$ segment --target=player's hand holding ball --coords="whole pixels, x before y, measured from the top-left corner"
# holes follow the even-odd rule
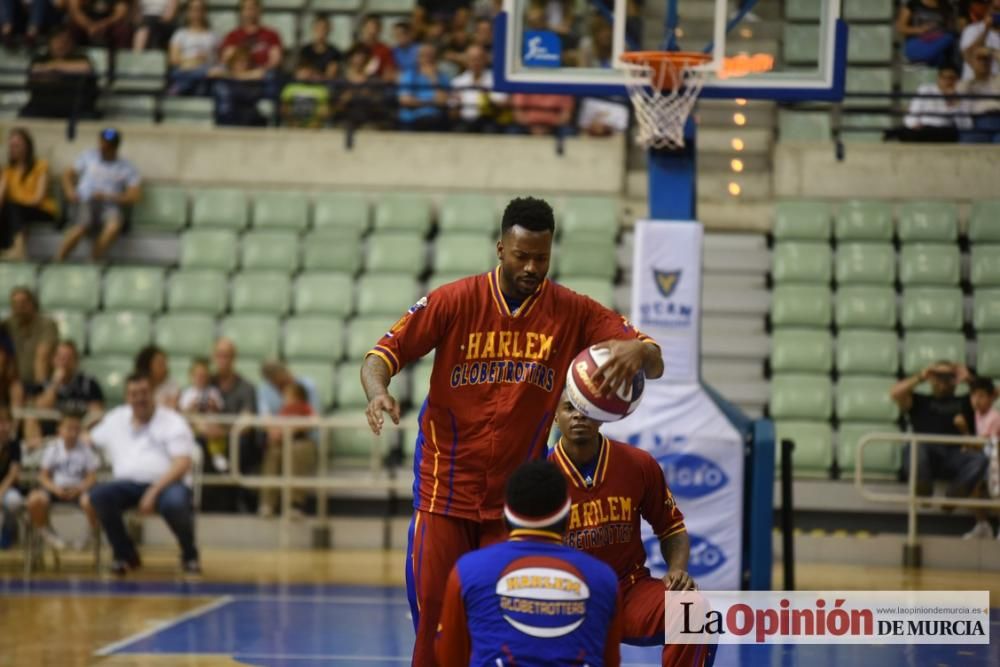
[[[644,387],[644,374],[642,370],[643,343],[636,341],[634,347],[631,341],[612,341],[590,347],[580,352],[574,359],[567,372],[566,389],[570,401],[579,412],[590,419],[600,422],[610,422],[620,420],[633,412],[641,399]]]
[[[391,395],[387,393],[383,393],[375,396],[370,400],[366,410],[366,415],[370,428],[376,435],[380,435],[384,421],[383,412],[388,413],[394,424],[398,425],[400,421],[400,407],[398,401]]]
[[[694,581],[686,571],[680,570],[670,570],[662,579],[664,586],[667,590],[680,591],[689,591],[698,590]]]

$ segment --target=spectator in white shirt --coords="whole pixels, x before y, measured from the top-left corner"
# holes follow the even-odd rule
[[[957,140],[956,116],[963,112],[963,104],[957,97],[958,70],[954,66],[946,65],[939,69],[936,83],[923,84],[919,86],[915,96],[911,100],[908,113],[904,120],[905,130],[901,135],[902,139],[910,141],[953,141]]]
[[[94,485],[89,494],[90,503],[96,513],[112,547],[114,555],[111,572],[122,575],[141,566],[138,552],[126,532],[123,517],[124,511],[137,507],[141,514],[161,513],[181,547],[181,565],[186,574],[200,574],[198,551],[195,546],[193,497],[190,476],[196,443],[188,424],[180,414],[173,410],[156,404],[149,379],[139,375],[131,375],[126,382],[126,404],[111,410],[91,432],[92,442],[103,451],[112,468],[113,481]]]
[[[980,47],[973,55],[971,61],[975,78],[960,83],[957,88],[960,94],[968,96],[981,96],[981,99],[964,99],[963,105],[971,116],[972,129],[960,132],[960,141],[964,143],[1000,143],[1000,77],[992,75],[993,54],[987,47]]]
[[[212,31],[208,21],[206,4],[204,0],[191,0],[187,8],[186,25],[174,33],[169,43],[170,86],[167,92],[172,95],[205,95],[209,94],[208,81],[208,72],[216,64],[220,43],[220,37]]]
[[[462,132],[473,132],[496,131],[509,97],[505,94],[492,91],[493,85],[492,73],[487,67],[487,54],[479,44],[472,44],[467,48],[465,56],[467,69],[451,81],[453,90],[449,103],[452,109],[452,116],[456,119],[455,130]]]
[[[971,80],[975,77],[972,60],[976,51],[982,47],[989,48],[994,57],[992,64],[992,75],[1000,75],[1000,61],[996,57],[1000,52],[1000,25],[994,20],[1000,13],[1000,0],[991,0],[988,7],[980,7],[982,17],[972,16],[978,20],[971,21],[963,30],[960,39],[960,48],[964,62],[962,74],[962,80]]]

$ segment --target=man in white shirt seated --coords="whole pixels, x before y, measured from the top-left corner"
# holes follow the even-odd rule
[[[958,70],[954,65],[945,65],[939,69],[936,83],[921,84],[911,100],[908,112],[904,119],[905,128],[900,133],[900,139],[904,141],[955,142],[959,136],[956,126],[957,116],[964,112],[964,105],[957,96]]]
[[[196,443],[187,422],[174,410],[155,404],[149,379],[139,375],[131,375],[126,381],[126,404],[109,411],[90,434],[93,444],[101,449],[112,468],[113,481],[97,484],[89,492],[90,501],[112,546],[114,558],[112,573],[122,575],[141,566],[141,561],[133,543],[126,533],[123,517],[124,511],[137,507],[141,515],[160,513],[177,539],[181,549],[181,562],[184,573],[200,574],[199,558],[194,535],[194,512],[190,473]]]

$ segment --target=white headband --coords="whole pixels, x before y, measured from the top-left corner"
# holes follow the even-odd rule
[[[530,518],[521,516],[515,513],[506,503],[504,509],[504,514],[508,521],[515,526],[521,528],[534,529],[545,528],[565,518],[569,513],[571,506],[571,501],[568,497],[566,501],[562,507],[552,514],[548,516],[539,518]]]

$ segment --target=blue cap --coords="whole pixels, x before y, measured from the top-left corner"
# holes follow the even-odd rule
[[[121,138],[120,132],[115,128],[108,127],[101,131],[100,136],[103,140],[116,144],[120,142]]]

